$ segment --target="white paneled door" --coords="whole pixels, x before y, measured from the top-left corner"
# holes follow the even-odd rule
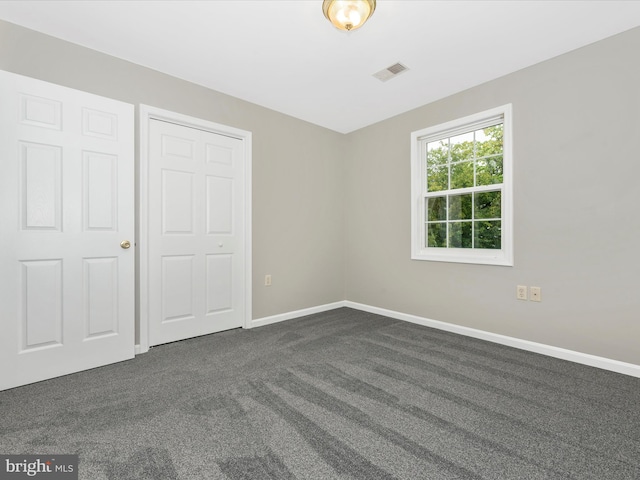
[[[148,169],[148,231],[149,345],[155,345],[216,332],[242,326],[244,321],[244,272],[245,266],[244,243],[244,144],[242,140],[200,129],[180,125],[157,119],[149,119]]]
[[[122,248],[134,243],[134,171],[133,158],[134,113],[131,105],[10,73],[0,71],[0,390],[132,358],[134,353],[134,248]]]

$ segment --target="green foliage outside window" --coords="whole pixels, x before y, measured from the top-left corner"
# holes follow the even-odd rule
[[[500,189],[495,190],[469,191],[457,194],[454,190],[503,184],[503,125],[499,124],[460,135],[427,143],[427,193],[443,191],[442,195],[429,195],[426,199],[427,247],[501,249],[501,222],[502,210]]]

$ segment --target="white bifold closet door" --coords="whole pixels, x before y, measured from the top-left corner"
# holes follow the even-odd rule
[[[134,111],[131,105],[6,72],[0,71],[0,303],[1,326],[0,343],[0,390],[132,358],[134,353]]]
[[[211,132],[151,118],[149,126],[148,214],[149,344],[155,345],[216,332],[242,326],[244,321],[244,201],[244,145],[243,140]]]

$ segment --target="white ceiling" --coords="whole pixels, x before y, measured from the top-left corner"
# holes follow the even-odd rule
[[[378,0],[375,13],[362,29],[348,33],[334,29],[322,15],[322,0],[97,1],[20,1],[0,1],[0,18],[78,44],[113,55],[343,133],[347,133],[525,67],[640,25],[640,1],[553,0],[468,1]],[[371,75],[399,61],[411,69],[384,84]]]

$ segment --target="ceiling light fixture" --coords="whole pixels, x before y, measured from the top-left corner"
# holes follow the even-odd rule
[[[370,18],[374,11],[376,6],[376,0],[324,0],[322,7],[325,17],[338,29],[349,31],[354,30],[360,27]]]

